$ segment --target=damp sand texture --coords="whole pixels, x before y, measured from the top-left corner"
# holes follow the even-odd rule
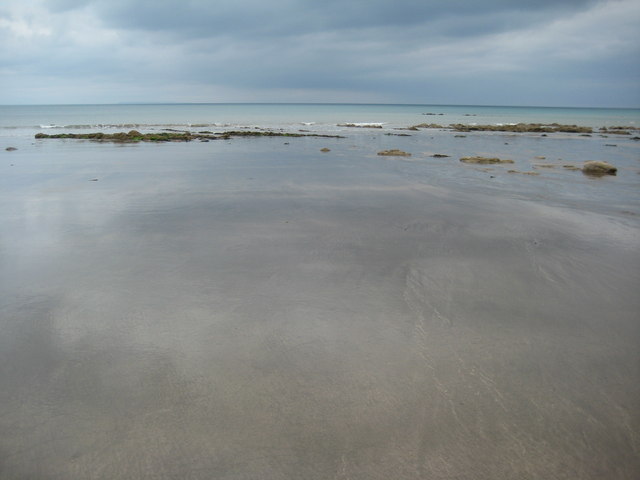
[[[638,221],[475,189],[433,185],[402,173],[388,157],[341,155],[349,145],[305,138],[283,147],[282,139],[236,140],[229,142],[127,145],[48,143],[31,159],[25,147],[11,154],[14,165],[1,167],[13,180],[0,192],[2,286],[0,356],[0,479],[37,479],[329,479],[633,479],[639,471],[638,392]],[[516,181],[541,181],[517,176]]]

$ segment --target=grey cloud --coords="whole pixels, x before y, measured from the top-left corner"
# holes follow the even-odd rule
[[[204,92],[227,88],[247,92],[246,97],[254,99],[259,90],[269,102],[268,91],[283,92],[309,90],[311,102],[315,91],[350,93],[360,98],[367,91],[372,101],[391,98],[400,102],[455,102],[456,93],[462,103],[538,103],[572,98],[571,103],[596,104],[597,89],[608,82],[610,90],[619,89],[618,104],[627,100],[638,84],[638,65],[633,60],[639,45],[632,18],[639,16],[631,1],[615,0],[536,1],[500,0],[481,2],[461,1],[367,0],[307,2],[293,0],[265,1],[222,1],[186,0],[180,3],[158,0],[41,0],[40,27],[52,30],[49,36],[21,39],[11,33],[22,24],[4,26],[0,18],[0,61],[12,74],[0,80],[0,87],[22,88],[20,78],[48,76],[80,85],[99,84],[107,91],[140,90],[135,85],[152,85],[167,92],[171,84],[200,86]],[[598,15],[621,6],[628,10],[608,18],[593,18],[584,14],[595,10]],[[572,84],[584,85],[582,100],[571,89]],[[22,19],[29,24],[33,19],[27,11]],[[243,101],[242,97],[221,100]],[[20,54],[12,50],[20,46]]]
[[[126,0],[56,0],[51,3],[51,11],[65,11],[72,8],[93,8],[106,24],[114,28],[172,32],[188,36],[215,36],[226,33],[255,36],[272,35],[286,35],[322,31],[376,27],[409,27],[417,25],[429,25],[444,18],[469,24],[468,19],[480,16],[486,20],[497,13],[501,16],[499,24],[506,25],[504,18],[507,13],[512,22],[519,24],[569,11],[587,8],[594,0],[566,0],[562,2],[543,0],[533,2],[526,0],[498,0],[479,2],[470,2],[466,0],[405,0],[392,2],[387,0],[327,0],[323,2],[305,2],[286,0],[266,2],[262,0],[220,0],[213,2],[206,0],[184,0],[180,2],[161,0],[140,0],[133,2]]]

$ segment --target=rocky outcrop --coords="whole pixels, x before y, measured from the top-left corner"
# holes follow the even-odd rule
[[[553,133],[557,132],[570,133],[592,133],[592,128],[573,125],[564,125],[555,123],[551,124],[545,124],[533,123],[531,124],[519,123],[512,125],[481,125],[451,124],[449,127],[454,130],[460,132],[483,131],[508,132],[523,133]]]
[[[464,163],[475,164],[511,164],[515,162],[510,159],[502,159],[494,157],[489,157],[475,156],[473,157],[466,157],[460,158],[460,161]]]
[[[346,123],[342,124],[338,124],[337,126],[341,127],[362,128],[374,128],[379,129],[383,128],[382,125],[378,124],[359,124],[349,123]]]
[[[616,175],[617,171],[617,168],[610,164],[606,162],[598,161],[590,161],[585,163],[582,169],[582,172],[587,175],[594,176],[612,175]]]
[[[89,133],[72,133],[50,134],[39,133],[35,135],[35,139],[80,139],[101,142],[127,143],[148,142],[176,142],[196,140],[208,140],[229,139],[233,137],[311,137],[334,138],[345,138],[337,135],[306,134],[268,131],[228,131],[216,134],[193,133],[186,131],[176,131],[152,133],[141,133],[135,130],[127,132],[121,132],[110,134],[101,132]]]
[[[411,153],[405,152],[401,150],[396,149],[392,149],[390,150],[386,150],[378,152],[377,155],[384,156],[411,156]]]

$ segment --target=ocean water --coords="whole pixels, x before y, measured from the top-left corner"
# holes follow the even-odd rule
[[[64,105],[0,106],[0,137],[28,136],[40,131],[64,129],[68,131],[107,130],[129,128],[144,130],[155,130],[163,128],[239,128],[262,127],[267,128],[304,128],[316,131],[336,131],[337,125],[347,123],[380,125],[384,128],[399,128],[422,123],[437,123],[445,126],[454,123],[476,124],[537,123],[550,123],[573,124],[595,127],[610,126],[640,126],[640,109],[473,106],[429,105],[349,104],[149,104],[145,105]]]

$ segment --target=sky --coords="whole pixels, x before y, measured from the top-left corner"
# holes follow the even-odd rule
[[[613,107],[640,107],[640,0],[170,0],[1,0],[0,5],[0,104],[291,102],[439,104]]]

